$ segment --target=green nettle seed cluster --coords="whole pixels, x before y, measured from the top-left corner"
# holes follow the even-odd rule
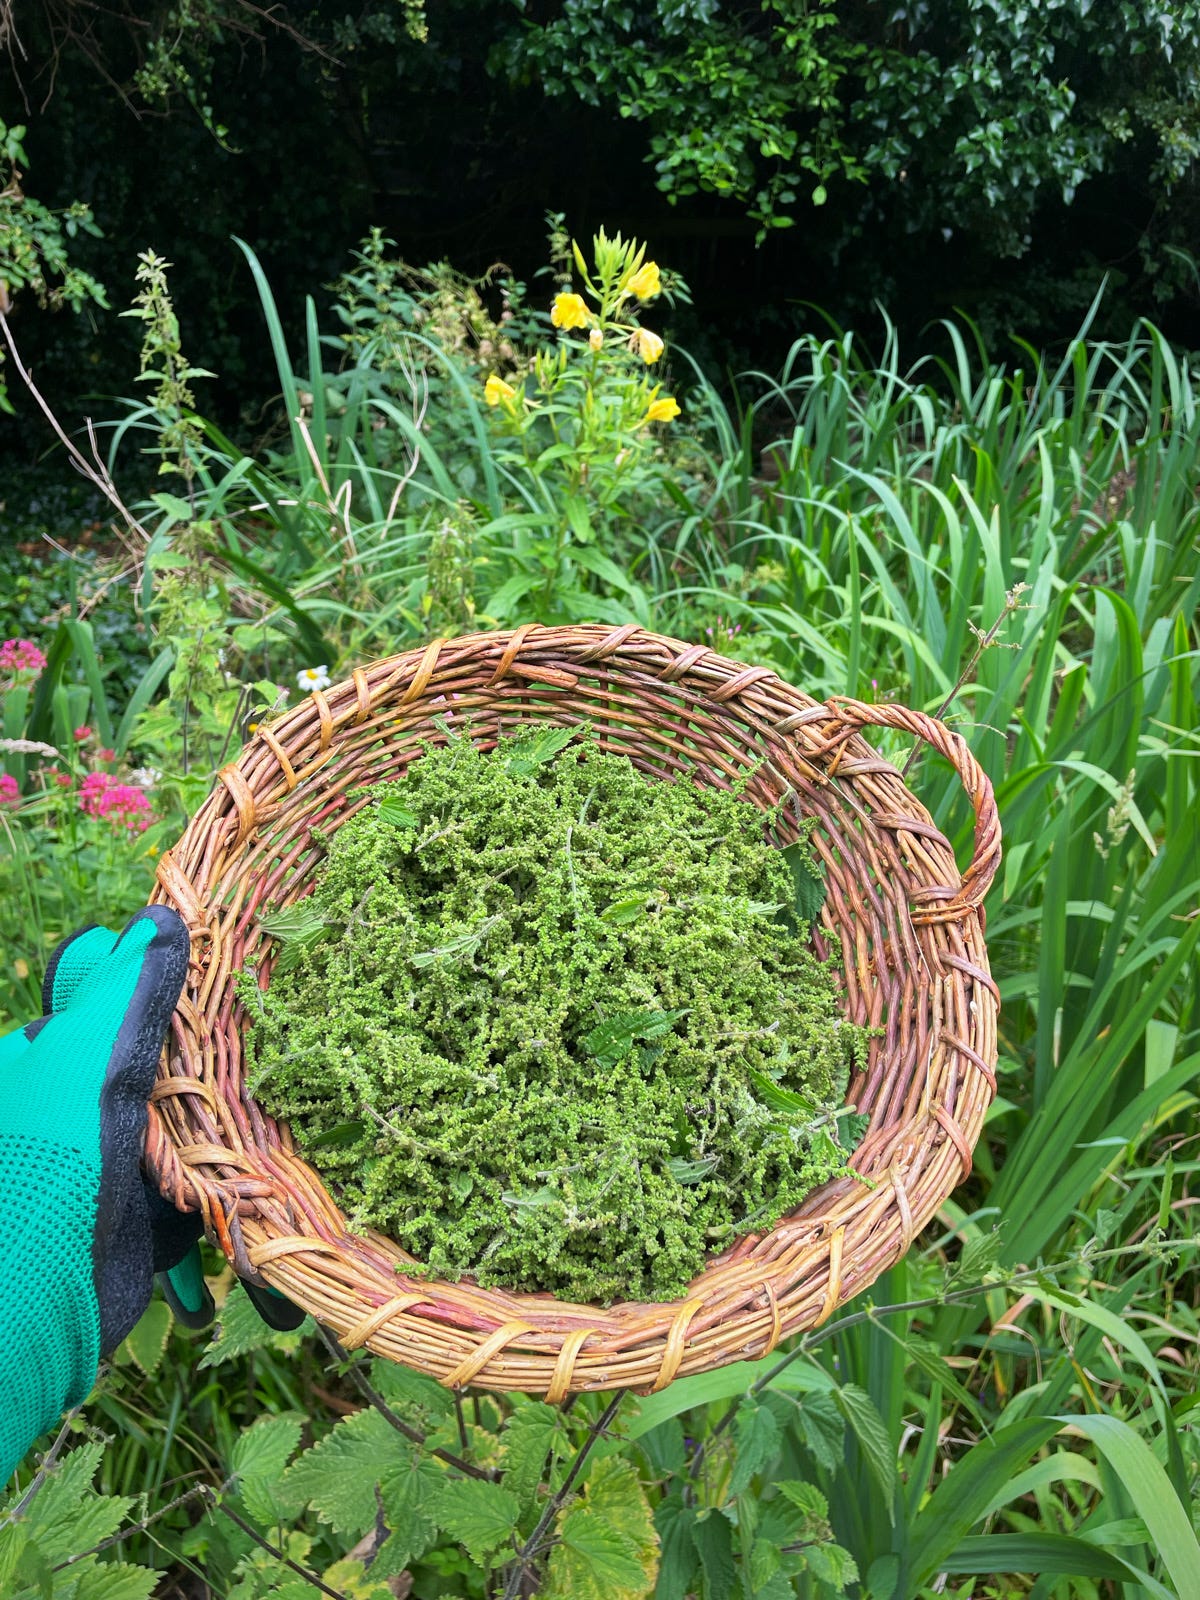
[[[841,1106],[850,1068],[865,1036],[840,1019],[832,975],[812,954],[796,906],[792,865],[764,839],[762,814],[743,798],[683,782],[654,782],[586,739],[557,754],[576,730],[553,729],[481,754],[467,737],[423,754],[403,780],[371,789],[372,803],[336,833],[311,898],[263,923],[284,942],[268,992],[244,973],[254,1091],[330,1181],[356,1226],[377,1225],[439,1275],[599,1302],[678,1297],[711,1252],[741,1232],[765,1229],[844,1165],[863,1123]]]

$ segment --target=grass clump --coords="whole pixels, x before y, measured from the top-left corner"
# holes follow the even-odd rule
[[[557,755],[574,730],[550,729],[483,754],[465,737],[425,754],[400,782],[373,787],[370,804],[337,832],[310,899],[264,923],[285,945],[267,993],[247,974],[255,1092],[331,1182],[356,1225],[376,1224],[444,1278],[471,1272],[482,1284],[545,1291],[586,1302],[678,1297],[711,1251],[748,1229],[765,1230],[823,1180],[843,1170],[861,1122],[841,1107],[850,1068],[864,1036],[841,1020],[831,973],[810,953],[790,862],[764,839],[762,813],[733,794],[643,778],[629,762],[583,742]]]

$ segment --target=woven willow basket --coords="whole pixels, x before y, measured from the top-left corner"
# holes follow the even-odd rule
[[[988,969],[981,902],[1001,857],[993,790],[960,737],[929,717],[897,706],[814,701],[771,673],[635,627],[523,628],[444,641],[373,665],[264,726],[219,781],[176,847],[161,858],[154,900],[177,907],[193,933],[193,960],[153,1094],[146,1161],[177,1208],[202,1212],[207,1232],[241,1275],[276,1288],[336,1332],[342,1343],[401,1361],[455,1387],[469,1384],[563,1398],[572,1392],[630,1387],[655,1392],[677,1377],[770,1352],[783,1337],[814,1327],[896,1261],[971,1167],[973,1147],[995,1088],[997,991]],[[799,815],[817,818],[814,841],[827,870],[828,892],[815,947],[840,956],[846,1015],[879,1031],[848,1096],[871,1120],[852,1164],[865,1178],[830,1181],[765,1236],[749,1235],[707,1265],[680,1302],[593,1307],[408,1275],[414,1259],[381,1234],[349,1234],[339,1209],[289,1137],[246,1093],[235,973],[254,955],[269,974],[272,945],[255,921],[259,908],[293,903],[307,892],[322,853],[311,832],[335,830],[364,803],[353,798],[361,784],[399,776],[450,716],[483,746],[540,722],[589,723],[604,750],[625,754],[648,776],[723,785],[754,768],[747,795],[764,808],[793,792]],[[859,731],[877,724],[926,740],[957,769],[976,811],[974,858],[961,875],[949,845],[891,764],[872,751]]]

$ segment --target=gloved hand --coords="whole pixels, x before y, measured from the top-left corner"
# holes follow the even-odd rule
[[[174,1268],[176,1297],[199,1317],[211,1312],[195,1248],[201,1221],[177,1213],[143,1176],[140,1165],[147,1120],[146,1105],[167,1028],[186,976],[190,940],[181,918],[163,906],[139,911],[120,936],[94,925],[64,942],[51,959],[42,991],[45,1016],[0,1038],[0,1170],[5,1208],[0,1229],[0,1484],[36,1437],[90,1392],[100,1358],[113,1351],[138,1320],[151,1297],[154,1272]]]

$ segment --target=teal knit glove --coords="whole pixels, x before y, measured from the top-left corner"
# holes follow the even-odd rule
[[[101,927],[90,927],[58,947],[42,987],[45,1016],[0,1038],[0,1164],[6,1209],[0,1234],[0,1485],[35,1438],[90,1392],[100,1358],[110,1353],[133,1327],[150,1299],[154,1272],[174,1267],[193,1249],[200,1221],[178,1215],[143,1178],[140,1165],[147,1120],[146,1105],[166,1031],[186,975],[190,940],[181,918],[163,906],[138,912],[120,936]]]

